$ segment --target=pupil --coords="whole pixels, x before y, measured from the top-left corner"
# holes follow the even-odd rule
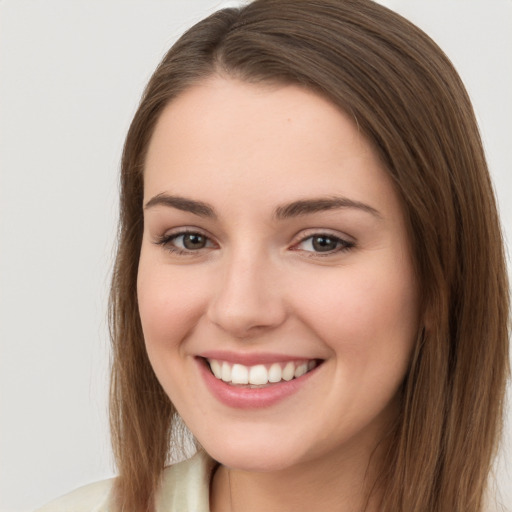
[[[313,247],[316,251],[321,252],[325,252],[335,250],[337,245],[337,241],[338,240],[323,236],[313,237]]]
[[[183,237],[183,243],[186,249],[197,249],[204,248],[206,242],[205,237],[199,234],[188,234]]]

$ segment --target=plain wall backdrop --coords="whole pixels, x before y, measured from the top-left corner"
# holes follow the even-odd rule
[[[219,7],[237,3],[209,0],[0,0],[0,407],[0,512],[26,512],[73,488],[114,474],[109,446],[107,413],[108,363],[107,297],[113,253],[117,207],[117,176],[123,140],[144,85],[163,54],[184,29]],[[452,59],[467,86],[476,108],[496,189],[507,239],[512,241],[512,0],[381,0],[428,32]],[[497,476],[503,503],[512,511],[512,416],[509,405],[507,440],[500,453]]]

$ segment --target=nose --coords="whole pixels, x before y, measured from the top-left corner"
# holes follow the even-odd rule
[[[231,336],[240,339],[252,338],[269,330],[274,329],[284,322],[287,314],[283,291],[280,282],[279,273],[268,257],[253,255],[234,255],[225,261],[216,281],[216,288],[208,308],[208,317],[211,322]]]

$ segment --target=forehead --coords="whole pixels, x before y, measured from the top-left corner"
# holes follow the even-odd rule
[[[314,136],[312,130],[320,124],[327,128],[326,123],[337,125],[337,130],[344,128],[344,135],[356,136],[362,139],[353,121],[331,101],[308,89],[292,84],[247,83],[236,79],[213,76],[188,88],[165,107],[157,123],[156,131],[190,127],[202,130],[213,126],[221,138],[224,130],[232,131],[237,128],[241,130],[240,135],[250,135],[252,126],[252,135],[262,137],[262,127],[301,128],[301,122],[315,123],[309,126],[309,137]],[[341,124],[341,116],[345,122]],[[181,126],[173,126],[174,122]]]
[[[295,85],[270,86],[249,84],[236,80],[214,77],[188,89],[169,104],[161,114],[149,146],[145,168],[145,200],[159,193],[168,192],[197,197],[203,200],[238,195],[248,199],[278,202],[296,199],[306,195],[351,194],[354,200],[366,201],[375,193],[387,192],[393,194],[392,186],[371,145],[359,131],[353,120],[330,101],[311,91]]]

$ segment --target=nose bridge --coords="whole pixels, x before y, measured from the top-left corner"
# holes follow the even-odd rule
[[[277,327],[285,319],[285,308],[282,294],[277,282],[278,270],[270,255],[262,247],[258,247],[252,244],[241,244],[237,247],[233,247],[223,258],[221,271],[219,273],[216,292],[209,308],[210,319],[221,328],[236,337],[247,337],[266,328]]]

